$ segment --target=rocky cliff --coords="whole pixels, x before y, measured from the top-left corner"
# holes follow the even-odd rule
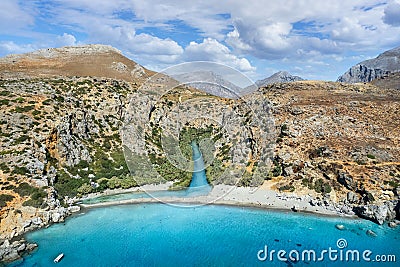
[[[294,76],[289,73],[285,71],[280,71],[274,74],[269,77],[262,80],[258,80],[256,83],[256,85],[260,87],[275,83],[284,83],[289,82],[300,81],[304,80],[304,79],[298,76]]]
[[[370,82],[377,79],[384,77],[391,73],[398,72],[400,71],[400,46],[391,50],[385,52],[379,55],[378,57],[361,62],[356,65],[352,67],[345,73],[338,78],[338,82],[352,83],[365,82]]]

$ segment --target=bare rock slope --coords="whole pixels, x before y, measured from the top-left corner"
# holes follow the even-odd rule
[[[370,82],[388,75],[388,74],[400,71],[400,46],[380,54],[378,57],[361,62],[356,65],[352,67],[345,73],[338,78],[338,82],[354,83],[363,82]]]
[[[0,77],[4,78],[19,77],[46,77],[69,76],[82,76],[105,77],[119,79],[123,79],[129,81],[152,74],[152,72],[145,69],[141,66],[122,55],[120,51],[110,46],[104,45],[85,45],[79,46],[43,49],[29,53],[16,55],[9,55],[0,59]]]

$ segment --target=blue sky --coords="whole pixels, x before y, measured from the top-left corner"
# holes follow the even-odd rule
[[[400,0],[381,1],[377,0],[354,0],[348,1],[326,0],[228,0],[206,1],[156,0],[56,0],[51,1],[31,0],[0,0],[0,56],[15,53],[27,52],[42,48],[98,43],[111,45],[121,50],[123,54],[148,68],[159,71],[178,63],[197,60],[208,60],[222,63],[239,70],[254,80],[265,78],[280,70],[285,70],[307,79],[334,80],[351,66],[363,60],[376,56],[383,51],[400,46]]]

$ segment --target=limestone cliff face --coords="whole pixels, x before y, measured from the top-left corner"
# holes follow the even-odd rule
[[[338,78],[338,82],[352,83],[365,82],[370,82],[388,75],[389,73],[400,72],[400,46],[391,50],[385,52],[379,55],[378,57],[361,62],[356,65],[352,67],[345,73]]]

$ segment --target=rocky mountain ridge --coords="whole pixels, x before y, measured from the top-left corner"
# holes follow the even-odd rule
[[[269,77],[262,80],[260,80],[256,81],[256,85],[259,87],[266,86],[270,84],[277,83],[293,82],[298,81],[303,81],[304,79],[298,76],[291,75],[289,72],[285,71],[280,71],[276,73],[275,73]]]
[[[110,46],[109,45],[90,45],[67,47],[43,49],[25,54],[13,55],[9,55],[0,59],[0,77],[5,78],[14,78],[19,77],[34,78],[39,77],[46,78],[62,76],[66,77],[77,76],[106,77],[131,81],[138,79],[144,79],[153,73],[127,58],[118,50]]]
[[[381,54],[375,58],[366,60],[357,64],[351,68],[337,79],[338,82],[352,83],[365,82],[370,82],[377,79],[384,77],[391,73],[400,72],[400,47],[396,47]]]

